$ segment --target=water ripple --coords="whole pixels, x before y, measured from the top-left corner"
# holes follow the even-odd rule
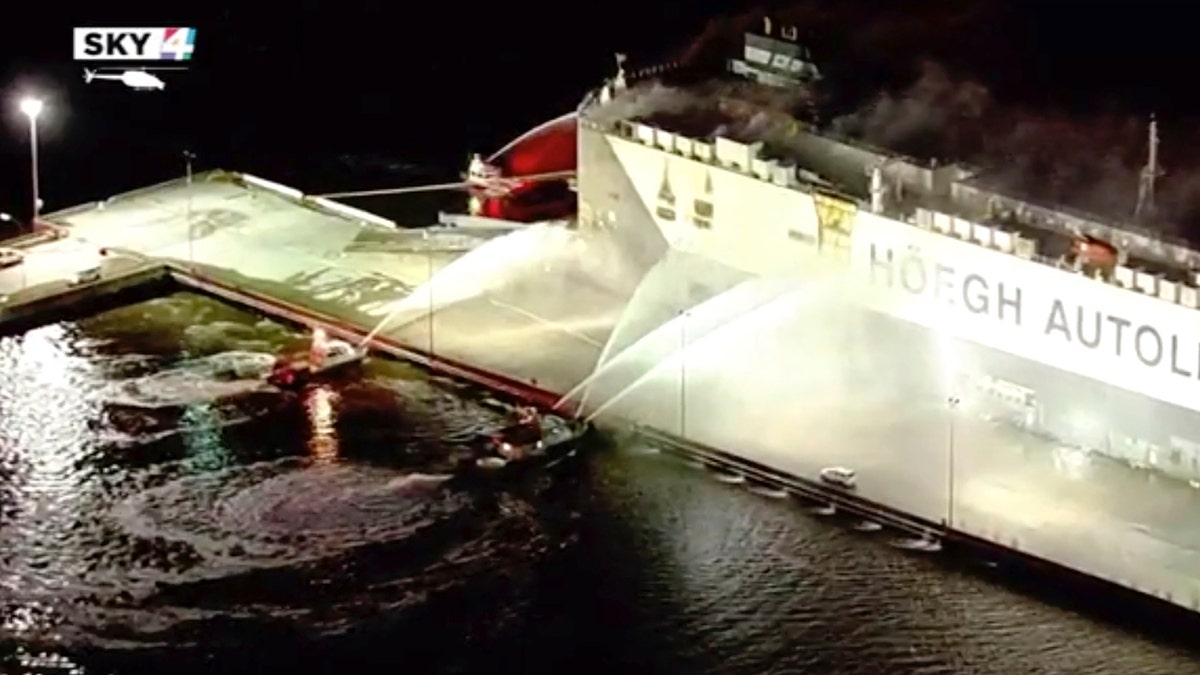
[[[439,488],[444,476],[398,475],[393,471],[348,465],[298,467],[298,459],[286,460],[189,476],[133,496],[114,507],[113,516],[125,530],[141,538],[179,543],[203,557],[206,564],[226,568],[281,566],[322,557],[359,545],[402,538],[463,504],[461,496]]]
[[[716,673],[1171,673],[1199,672],[1190,657],[939,568],[933,560],[901,553],[868,536],[810,517],[792,499],[766,498],[760,485],[723,483],[643,447],[599,457],[578,477],[517,492],[463,492],[444,484],[445,470],[501,418],[467,386],[430,380],[397,363],[374,362],[365,381],[314,388],[297,395],[262,389],[258,377],[271,356],[303,339],[207,300],[181,294],[0,342],[0,670],[79,672],[62,654],[83,655],[101,672],[269,672],[318,669],[296,645],[370,637],[337,655],[337,669],[361,670],[386,657],[392,670],[460,672],[473,660],[473,672],[563,672],[585,661],[596,670]]]

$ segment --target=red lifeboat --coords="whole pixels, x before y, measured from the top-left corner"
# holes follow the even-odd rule
[[[1096,267],[1107,268],[1114,267],[1118,261],[1118,253],[1116,248],[1112,245],[1095,237],[1085,235],[1077,238],[1072,243],[1072,251],[1082,264]]]
[[[574,173],[577,165],[577,115],[572,112],[537,126],[513,140],[487,160],[488,169],[499,173],[500,191],[484,190],[476,191],[473,197],[478,203],[475,210],[483,216],[521,222],[566,218],[575,214],[577,200],[566,179],[520,179],[559,173]]]

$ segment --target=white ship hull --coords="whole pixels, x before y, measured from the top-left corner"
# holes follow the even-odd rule
[[[641,421],[686,431],[686,404],[675,399],[713,395],[692,391],[719,360],[738,372],[711,379],[780,384],[798,394],[789,409],[815,424],[834,407],[869,415],[880,406],[943,406],[952,401],[982,417],[1187,479],[1200,478],[1200,317],[1195,309],[860,209],[854,204],[771,182],[769,168],[728,169],[647,143],[586,125],[580,127],[580,226],[610,230],[648,273],[604,353],[597,376],[583,395],[592,409],[602,406]],[[700,352],[724,348],[770,353],[771,373],[751,374],[738,360]],[[657,359],[655,379],[668,380],[657,392],[645,384],[647,363]],[[720,405],[751,405],[745,393]],[[944,436],[944,424],[934,423],[927,433]],[[739,333],[740,342],[718,338]],[[673,381],[663,369],[680,371]]]

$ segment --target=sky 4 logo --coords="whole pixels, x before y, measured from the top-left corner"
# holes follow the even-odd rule
[[[183,27],[166,27],[162,28],[74,28],[74,60],[101,61],[186,61],[192,58],[195,46],[196,29]]]

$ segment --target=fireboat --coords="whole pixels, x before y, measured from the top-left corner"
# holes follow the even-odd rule
[[[585,421],[540,413],[534,406],[520,406],[513,409],[513,421],[493,434],[483,438],[482,451],[478,456],[460,460],[457,475],[459,480],[478,481],[509,480],[521,477],[534,470],[553,468],[576,454],[579,442],[591,431],[591,425]]]
[[[330,339],[322,328],[314,328],[310,349],[307,354],[279,357],[267,379],[268,383],[278,388],[286,390],[299,390],[316,380],[327,377],[347,373],[361,367],[367,356],[367,349],[363,347],[356,347],[342,340]]]

